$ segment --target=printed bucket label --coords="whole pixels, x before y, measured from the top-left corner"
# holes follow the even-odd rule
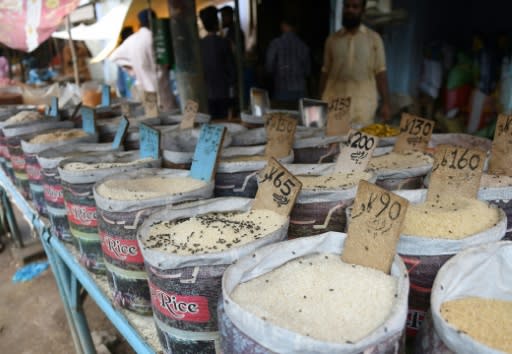
[[[130,263],[143,264],[144,260],[141,252],[139,248],[137,240],[131,240],[113,236],[107,234],[107,233],[100,231],[100,236],[102,240],[102,249],[105,254],[106,255],[112,258],[123,262]]]

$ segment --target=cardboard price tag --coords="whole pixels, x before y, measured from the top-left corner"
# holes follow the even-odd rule
[[[352,211],[352,219],[349,225],[342,255],[342,260],[347,263],[356,264],[377,269],[389,274],[402,228],[408,206],[407,200],[366,181],[360,181]]]
[[[125,101],[120,103],[121,109],[122,114],[127,117],[131,117],[133,116],[132,111],[132,107],[129,102],[128,102]]]
[[[47,115],[53,118],[57,119],[59,118],[59,114],[58,97],[52,96],[50,105],[48,108],[46,115]]]
[[[180,129],[184,130],[185,129],[192,129],[194,126],[199,106],[200,105],[196,102],[191,100],[187,100],[183,117],[183,119],[180,124]]]
[[[347,173],[360,172],[364,171],[368,165],[372,156],[373,152],[378,144],[378,138],[374,136],[368,135],[362,132],[354,130],[351,130],[349,135],[348,146],[340,146],[340,153],[334,168],[335,172]]]
[[[266,116],[266,125],[267,143],[265,149],[265,155],[268,157],[282,158],[290,155],[290,151],[292,150],[297,123],[295,119],[286,114],[280,113],[275,113]]]
[[[433,167],[427,197],[428,200],[441,199],[455,196],[459,197],[476,198],[479,188],[486,155],[484,151],[476,149],[470,149],[447,145],[441,145],[436,148]]]
[[[422,118],[405,113],[403,112],[400,125],[400,134],[395,144],[394,149],[395,152],[414,151],[424,151],[427,147],[432,135],[435,123],[434,121]]]
[[[196,147],[190,172],[190,176],[193,178],[205,181],[210,181],[215,175],[216,168],[226,129],[224,126],[205,125],[202,126],[198,142]]]
[[[146,125],[141,123],[139,126],[139,135],[140,143],[139,152],[141,158],[147,158],[158,159],[160,156],[160,132],[157,130]]]
[[[111,105],[111,89],[109,85],[104,84],[102,85],[102,89],[101,106],[103,107],[107,107]]]
[[[351,101],[351,97],[337,97],[331,99],[328,103],[328,111],[326,131],[326,136],[337,136],[344,135],[348,134],[351,128],[351,119],[350,115]]]
[[[144,96],[143,103],[146,117],[149,118],[157,117],[159,113],[158,106],[157,92],[149,92],[145,91]]]
[[[119,148],[123,142],[126,136],[129,126],[129,120],[124,116],[123,115],[120,122],[113,141],[112,146],[115,149]]]
[[[270,158],[265,168],[260,172],[258,190],[251,209],[266,209],[271,210],[283,216],[289,216],[292,210],[298,195],[302,187],[302,183],[274,158]]]
[[[497,121],[496,128],[491,153],[488,172],[491,174],[512,176],[512,116],[500,114]]]
[[[82,107],[81,109],[82,123],[82,129],[89,134],[95,134],[96,132],[96,113],[94,109],[89,107]]]

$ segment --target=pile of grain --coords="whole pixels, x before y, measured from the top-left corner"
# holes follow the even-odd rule
[[[111,162],[95,163],[75,162],[71,162],[64,165],[62,169],[69,171],[90,171],[98,169],[114,168],[121,167],[125,167],[135,165],[145,161],[151,161],[151,158],[143,158],[145,159],[140,159],[132,161],[126,162]]]
[[[4,126],[8,126],[13,125],[25,123],[32,122],[42,119],[43,117],[42,115],[35,111],[23,111],[16,114],[5,121]]]
[[[342,261],[339,255],[331,254],[317,254],[295,259],[272,271],[239,285],[231,294],[232,299],[249,312],[275,325],[318,340],[343,343],[357,342],[382,325],[389,315],[395,300],[397,288],[396,279],[377,270],[365,267],[347,264]]]
[[[241,213],[214,213],[193,217],[189,219],[167,222],[163,221],[155,223],[150,227],[149,235],[144,243],[147,248],[160,250],[179,255],[203,254],[220,252],[231,248],[238,247],[266,236],[282,227],[286,222],[286,218],[272,211],[259,209]]]
[[[507,301],[474,297],[465,298],[448,301],[443,303],[440,310],[442,316],[451,326],[473,338],[474,340],[492,348],[512,354],[512,301]]]
[[[369,170],[381,170],[385,169],[394,170],[402,170],[414,168],[433,164],[433,158],[421,152],[411,152],[402,153],[390,152],[380,156],[374,157],[370,160],[368,167]]]
[[[43,134],[37,136],[28,141],[33,144],[43,144],[53,142],[59,142],[78,138],[87,136],[87,133],[81,129],[61,129],[51,133]]]
[[[318,176],[312,176],[300,175],[296,177],[302,182],[302,190],[311,189],[346,189],[351,188],[355,186],[362,180],[368,180],[373,176],[369,173],[365,172],[361,172],[357,173],[336,173]]]
[[[189,177],[181,177],[177,176],[169,177],[155,177],[145,177],[133,179],[111,179],[100,184],[96,190],[98,194],[105,198],[116,200],[143,200],[179,194],[188,192],[206,186],[206,182]]]
[[[512,177],[510,176],[501,176],[486,174],[484,173],[481,178],[480,186],[484,188],[491,188],[508,187],[512,186]]]
[[[436,200],[419,204],[410,204],[407,211],[402,232],[403,234],[440,239],[462,239],[488,229],[496,225],[499,220],[499,209],[485,202],[473,199],[465,198],[455,198],[457,199],[440,200]]]

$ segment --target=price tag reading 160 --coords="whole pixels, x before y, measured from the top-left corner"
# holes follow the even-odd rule
[[[476,198],[480,183],[481,176],[483,172],[484,163],[486,155],[484,151],[476,149],[470,149],[447,145],[439,145],[436,150],[428,194],[428,200],[437,199],[450,198],[450,196],[454,196],[472,198]]]
[[[396,247],[408,206],[408,201],[392,193],[366,181],[360,181],[352,211],[352,219],[349,225],[347,238],[345,242],[342,258],[345,262],[371,267],[389,273],[394,256],[396,252]]]
[[[253,205],[253,209],[269,209],[285,216],[289,215],[294,205],[296,199],[302,187],[302,183],[275,159],[271,158],[264,170],[261,171],[258,189]]]

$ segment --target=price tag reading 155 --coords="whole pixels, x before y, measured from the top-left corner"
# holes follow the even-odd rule
[[[295,119],[285,114],[276,113],[267,116],[266,123],[267,142],[265,150],[265,155],[269,157],[281,158],[290,155],[293,145],[297,122]]]
[[[355,130],[352,130],[349,135],[348,146],[341,146],[341,151],[338,157],[334,170],[341,173],[348,173],[361,172],[365,170],[378,143],[378,138]]]
[[[441,145],[437,147],[434,159],[434,163],[427,196],[429,200],[448,198],[455,196],[459,197],[476,198],[479,188],[486,155],[484,151],[476,149],[470,149],[447,145]]]
[[[512,176],[512,116],[500,114],[497,121],[496,127],[489,164],[489,174]]]
[[[400,135],[395,143],[394,152],[415,151],[424,151],[427,147],[432,135],[435,123],[433,121],[415,116],[403,112],[400,127]]]
[[[360,181],[352,211],[352,219],[348,228],[348,235],[344,245],[342,260],[347,263],[357,264],[377,269],[389,274],[404,220],[408,205],[408,201],[392,193],[366,181]]]
[[[267,209],[272,210],[283,216],[288,216],[293,208],[297,197],[302,187],[302,183],[292,174],[285,168],[274,158],[270,158],[266,167],[260,173],[258,190],[252,208],[255,209]]]
[[[336,97],[331,99],[328,103],[328,111],[326,131],[326,136],[338,136],[347,134],[350,130],[351,124],[350,110],[351,104],[351,97]]]

